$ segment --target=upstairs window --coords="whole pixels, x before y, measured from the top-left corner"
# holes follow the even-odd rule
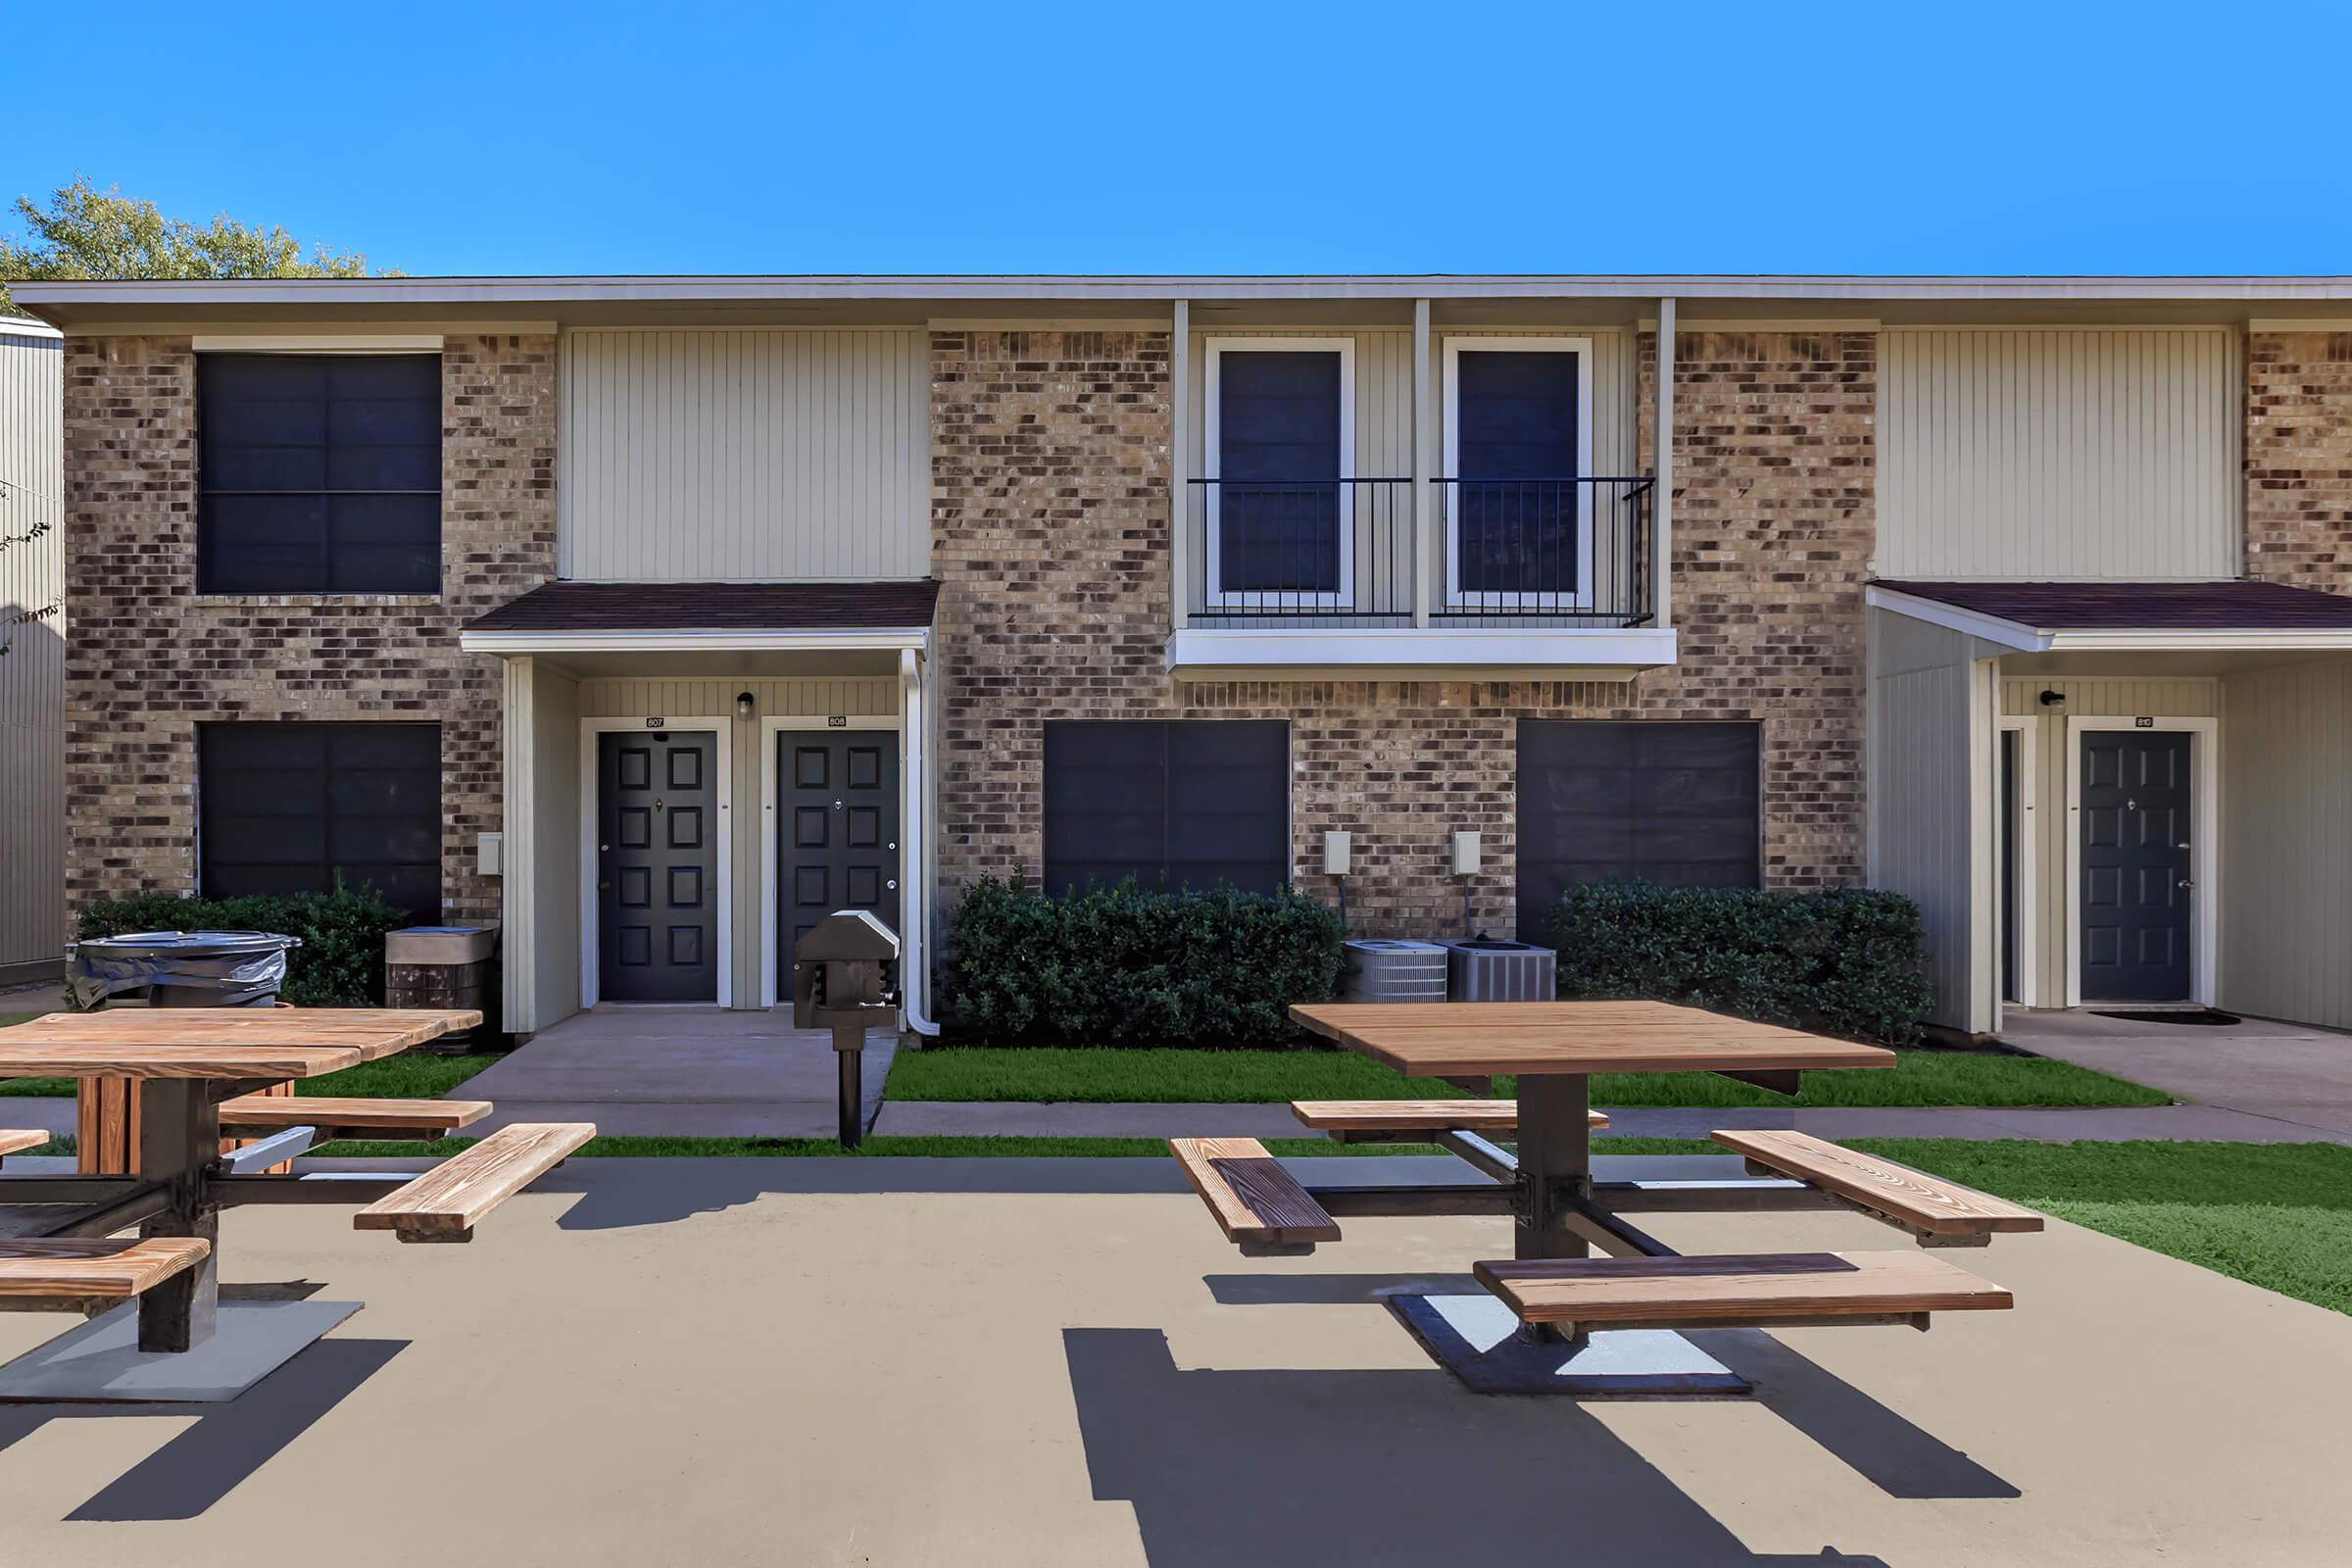
[[[1445,346],[1444,414],[1447,603],[1452,606],[1572,609],[1592,603],[1592,506],[1591,464],[1589,341],[1580,338],[1449,339]]]
[[[440,359],[434,355],[204,354],[198,357],[199,471],[198,588],[203,594],[437,593],[440,587],[441,448]]]
[[[1206,392],[1207,459],[1207,579],[1209,608],[1347,608],[1351,601],[1354,536],[1352,489],[1353,397],[1352,339],[1276,338],[1211,339]]]

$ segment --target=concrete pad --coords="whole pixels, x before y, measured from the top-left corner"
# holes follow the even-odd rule
[[[217,1328],[209,1338],[182,1353],[150,1352],[138,1349],[138,1305],[122,1305],[0,1365],[0,1400],[223,1403],[237,1398],[361,1309],[361,1301],[282,1300],[224,1300],[219,1303]]]
[[[2033,1054],[2067,1060],[2161,1089],[2180,1099],[2242,1112],[2324,1133],[2352,1134],[2352,1035],[2253,1017],[2227,1026],[2172,1025],[2105,1018],[2084,1010],[2009,1010],[2001,1031],[2002,1042]]]
[[[506,1204],[469,1247],[403,1248],[354,1233],[339,1209],[245,1207],[224,1217],[222,1258],[230,1281],[312,1280],[368,1309],[241,1399],[199,1418],[69,1407],[0,1412],[0,1534],[13,1560],[94,1568],[243,1566],[271,1542],[329,1543],[339,1565],[406,1567],[440,1541],[512,1564],[1083,1565],[1088,1568],[1494,1560],[1701,1568],[1836,1561],[1928,1568],[2183,1563],[2340,1564],[2352,1523],[2340,1463],[2352,1446],[2352,1321],[2063,1224],[1970,1254],[1964,1265],[2016,1291],[2016,1312],[1953,1314],[1926,1335],[1886,1327],[1692,1337],[1758,1391],[1747,1403],[1605,1404],[1478,1397],[1438,1368],[1379,1302],[1381,1291],[1508,1250],[1501,1218],[1349,1220],[1347,1240],[1302,1259],[1244,1260],[1223,1243],[1169,1162],[1156,1160],[585,1160]],[[1886,1230],[1847,1213],[1653,1218],[1657,1233],[1686,1250],[1886,1248]],[[55,1319],[0,1316],[0,1355],[55,1333]]]
[[[605,1004],[562,1020],[453,1092],[453,1097],[489,1099],[495,1113],[466,1131],[477,1136],[515,1121],[586,1120],[610,1136],[832,1138],[837,1132],[838,1065],[829,1031],[793,1029],[789,1010],[742,1011],[711,1007]],[[896,1035],[879,1029],[868,1034],[862,1067],[863,1112],[870,1127],[895,1052]]]

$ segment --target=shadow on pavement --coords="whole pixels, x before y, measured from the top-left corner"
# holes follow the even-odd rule
[[[1063,1341],[1095,1498],[1131,1502],[1153,1568],[1310,1563],[1405,1564],[1475,1560],[1580,1564],[1580,1568],[1757,1568],[1761,1565],[1886,1565],[1830,1544],[1805,1555],[1757,1554],[1574,1400],[1482,1398],[1461,1391],[1444,1371],[1178,1370],[1156,1329],[1068,1329]]]
[[[195,1419],[170,1441],[103,1488],[67,1517],[75,1521],[160,1521],[198,1518],[287,1446],[405,1348],[408,1341],[329,1339],[319,1341],[234,1401],[223,1404],[56,1404],[0,1406],[0,1453],[52,1420],[131,1420],[159,1416]]]
[[[1754,1399],[1891,1496],[1907,1498],[2013,1498],[2023,1494],[2013,1485],[1763,1331],[1752,1330],[1692,1331],[1688,1337],[1696,1347],[1756,1386]],[[1221,1303],[1244,1305],[1378,1303],[1383,1294],[1401,1290],[1480,1290],[1469,1275],[1425,1277],[1398,1274],[1297,1275],[1267,1273],[1204,1276],[1212,1298]],[[1857,1329],[1848,1332],[1896,1332]]]

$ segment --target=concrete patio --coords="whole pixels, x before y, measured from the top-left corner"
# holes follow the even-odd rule
[[[2352,1321],[2063,1224],[1964,1259],[2017,1293],[2017,1311],[1952,1316],[1924,1336],[1896,1327],[1709,1335],[1709,1348],[1761,1382],[1754,1402],[1592,1404],[1474,1397],[1433,1367],[1369,1293],[1507,1250],[1507,1226],[1492,1218],[1349,1221],[1348,1240],[1305,1259],[1245,1260],[1223,1244],[1170,1163],[1153,1160],[583,1160],[507,1205],[468,1247],[399,1248],[330,1208],[244,1208],[224,1219],[232,1281],[368,1301],[362,1314],[241,1402],[212,1415],[61,1406],[0,1411],[0,1524],[15,1561],[110,1567],[246,1565],[264,1541],[325,1542],[354,1568],[414,1563],[426,1538],[517,1564],[1225,1565],[1503,1560],[1689,1568],[1835,1561],[1919,1568],[2182,1563],[2340,1564],[2352,1518],[2340,1458],[2352,1448]],[[1902,1245],[1857,1216],[1659,1217],[1657,1231],[1688,1250]],[[0,1316],[0,1352],[30,1348],[70,1319]]]
[[[457,1098],[491,1099],[497,1111],[467,1132],[484,1133],[511,1122],[585,1120],[612,1136],[833,1138],[837,1132],[838,1066],[828,1031],[793,1029],[789,1009],[755,1011],[684,1006],[604,1004],[561,1021],[452,1093]],[[863,1064],[864,1117],[872,1122],[896,1045],[896,1034],[880,1029],[869,1034]]]

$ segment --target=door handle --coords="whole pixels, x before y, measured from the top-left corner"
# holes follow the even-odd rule
[[[2178,887],[2184,890],[2193,888],[2193,880],[2188,878],[2180,878],[2178,883]]]

